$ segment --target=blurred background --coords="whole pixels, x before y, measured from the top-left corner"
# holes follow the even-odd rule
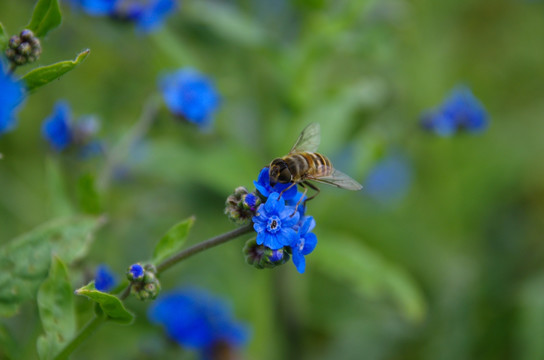
[[[189,240],[191,244],[235,228],[223,214],[225,198],[239,185],[252,189],[260,169],[275,157],[286,155],[302,129],[311,121],[320,122],[322,132],[321,151],[339,168],[366,186],[359,193],[323,186],[306,211],[316,219],[317,248],[307,259],[307,272],[301,276],[291,262],[271,270],[258,270],[244,263],[242,237],[189,259],[161,276],[163,291],[193,284],[228,299],[237,318],[249,324],[253,332],[244,359],[544,359],[544,161],[544,81],[544,5],[541,1],[321,0],[237,0],[222,1],[184,0],[160,30],[143,35],[130,24],[88,15],[62,3],[63,24],[42,40],[43,53],[38,66],[72,58],[88,47],[92,53],[77,69],[28,97],[19,114],[18,128],[0,138],[0,240],[2,244],[52,218],[85,211],[79,189],[83,179],[99,179],[109,165],[111,176],[99,186],[100,208],[109,221],[98,233],[87,258],[73,269],[75,289],[88,281],[98,263],[106,263],[121,277],[129,264],[149,258],[156,242],[175,223],[194,214],[197,219]],[[172,117],[164,107],[145,136],[128,141],[148,100],[158,95],[158,76],[185,67],[193,67],[214,81],[222,100],[213,125],[205,131]],[[138,315],[134,326],[105,325],[74,353],[73,359],[193,359],[196,355],[167,340],[161,328],[147,322],[147,304],[129,298],[126,305]],[[52,151],[41,137],[40,126],[59,98],[68,101],[76,118],[90,113],[101,120],[100,136],[111,157],[97,156],[87,160]],[[420,114],[439,105],[458,83],[469,87],[490,115],[490,128],[478,135],[460,133],[448,138],[421,131]],[[36,358],[36,338],[42,331],[35,302],[27,302],[16,317],[1,320],[18,344],[20,358]],[[0,0],[0,19],[10,35],[19,32],[27,22],[35,2],[28,0]],[[76,298],[80,327],[92,314],[88,300]],[[23,75],[33,64],[16,72]]]

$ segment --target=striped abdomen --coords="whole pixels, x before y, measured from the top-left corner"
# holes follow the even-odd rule
[[[286,155],[283,159],[287,165],[290,172],[293,177],[292,181],[297,182],[307,178],[315,178],[327,176],[332,174],[333,170],[332,164],[328,158],[322,154],[310,152],[303,152]]]

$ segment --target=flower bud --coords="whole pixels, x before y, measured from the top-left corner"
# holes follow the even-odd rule
[[[260,203],[260,199],[253,193],[248,193],[248,190],[244,187],[239,187],[235,189],[234,193],[229,196],[226,201],[225,213],[229,218],[232,221],[238,224],[243,224],[252,218],[255,214],[256,209]]]
[[[146,271],[142,281],[133,283],[131,288],[131,292],[134,296],[140,300],[144,301],[149,300],[153,300],[159,295],[161,288],[160,283],[158,279],[154,273],[150,271]]]
[[[259,245],[256,243],[256,239],[249,239],[246,243],[243,249],[243,254],[244,252],[246,262],[251,265],[259,269],[269,268],[273,268],[277,266],[282,265],[288,261],[290,257],[287,251],[283,249],[273,250],[263,245]]]
[[[12,36],[9,41],[9,46],[5,53],[6,56],[11,63],[18,66],[33,62],[37,60],[41,54],[41,45],[39,39],[34,35],[32,31],[25,29],[18,35]]]
[[[143,280],[145,275],[144,269],[141,264],[137,263],[132,265],[131,265],[127,271],[127,279],[132,282],[139,282]]]

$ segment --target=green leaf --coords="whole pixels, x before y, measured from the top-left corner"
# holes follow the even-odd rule
[[[75,60],[62,61],[51,65],[40,67],[30,71],[22,77],[26,84],[28,91],[32,91],[57,79],[77,66],[90,54],[90,50],[88,49],[78,54]]]
[[[84,213],[91,214],[98,214],[102,212],[102,208],[99,193],[97,192],[96,185],[95,177],[90,173],[81,176],[78,180],[77,188],[77,192],[78,200],[80,208]]]
[[[0,248],[0,316],[11,316],[15,314],[22,302],[34,298],[40,284],[47,276],[50,266],[52,252],[68,264],[84,257],[87,252],[95,231],[104,223],[104,219],[99,217],[71,217],[64,219],[58,219],[45,224],[13,240]]]
[[[39,337],[37,341],[38,352],[40,359],[45,360],[52,359],[68,342],[76,334],[76,320],[73,294],[67,270],[64,264],[57,256],[53,256],[48,278],[42,284],[38,292],[37,299],[38,307],[42,324],[45,334]]]
[[[407,319],[416,322],[421,321],[425,314],[425,303],[420,289],[406,271],[384,259],[378,254],[369,248],[347,236],[335,233],[320,234],[320,241],[316,251],[308,257],[308,261],[317,266],[328,275],[351,285],[355,291],[366,297],[376,298],[381,297],[389,297],[395,302]]]
[[[34,9],[30,23],[27,26],[27,28],[33,31],[36,36],[41,37],[45,36],[49,31],[59,26],[61,22],[62,18],[59,5],[58,0],[38,0],[38,1]]]
[[[130,324],[133,320],[135,316],[126,309],[120,299],[113,295],[96,290],[94,280],[87,285],[75,291],[75,294],[85,296],[99,304],[101,308],[104,312],[112,321],[123,324]]]
[[[172,227],[161,239],[155,248],[153,255],[153,263],[157,264],[163,260],[173,255],[178,251],[179,251],[185,242],[190,230],[196,220],[194,216],[180,222]]]
[[[0,21],[0,51],[3,51],[6,47],[9,41],[9,38],[6,32],[2,23]]]
[[[19,347],[16,340],[9,330],[6,325],[0,323],[0,359],[14,359],[21,358],[20,354],[19,354],[21,347]]]

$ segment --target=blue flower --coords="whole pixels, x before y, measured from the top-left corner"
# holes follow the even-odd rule
[[[310,232],[315,226],[315,221],[313,217],[309,216],[301,219],[301,223],[300,227],[298,231],[298,240],[290,244],[292,251],[292,256],[293,262],[296,267],[298,272],[302,274],[305,272],[306,261],[304,256],[309,254],[313,251],[317,244],[317,239],[316,235]]]
[[[438,108],[423,115],[422,122],[422,126],[426,129],[442,136],[450,136],[463,129],[473,133],[480,132],[486,129],[488,125],[488,116],[483,106],[467,87],[461,86],[454,89],[449,96]]]
[[[70,0],[73,7],[79,8],[89,15],[94,16],[102,16],[113,15],[117,7],[121,0]]]
[[[72,127],[70,121],[71,116],[69,107],[67,103],[63,101],[60,101],[55,104],[53,112],[49,117],[45,119],[42,125],[42,135],[56,151],[61,151],[68,147],[72,143],[73,137]]]
[[[108,266],[102,264],[97,267],[95,278],[95,288],[100,291],[107,292],[111,290],[116,286],[117,282],[115,275]]]
[[[273,188],[270,184],[269,169],[270,168],[266,167],[261,170],[258,176],[258,180],[253,182],[259,193],[265,197],[269,197],[271,193],[275,192],[280,193],[289,186],[292,184],[288,183],[284,184],[278,182]],[[288,190],[282,193],[282,198],[286,200],[290,200],[297,196],[297,189],[296,184]]]
[[[297,231],[293,227],[297,224],[300,214],[292,207],[286,207],[283,198],[280,198],[278,193],[271,193],[265,204],[261,204],[257,210],[256,216],[252,218],[255,230],[258,234],[256,239],[258,245],[264,245],[273,250],[277,250],[290,245],[298,239]]]
[[[169,337],[185,347],[199,351],[202,358],[210,358],[219,347],[223,350],[232,350],[247,343],[249,336],[248,328],[234,319],[231,310],[223,300],[215,297],[201,290],[189,289],[184,289],[161,295],[153,304],[148,311],[148,316],[151,322],[163,325]]]
[[[203,127],[209,125],[213,119],[213,114],[218,108],[220,101],[218,93],[210,80],[203,75],[192,69],[181,69],[173,73],[164,76],[160,79],[159,84],[166,105],[171,112],[176,115],[184,118],[188,121]]]
[[[4,72],[2,64],[0,62],[0,135],[14,128],[16,121],[15,115],[17,111],[18,106],[23,102],[25,93],[22,83],[15,80],[8,74]]]
[[[167,16],[175,10],[177,6],[175,0],[149,0],[143,3],[141,2],[130,2],[125,10],[125,17],[136,23],[138,30],[145,32],[149,32],[156,29],[161,26]]]
[[[128,270],[128,276],[129,280],[134,281],[132,280],[138,281],[143,279],[145,274],[144,269],[139,262],[135,264],[131,265]]]
[[[298,203],[298,207],[297,210],[301,218],[304,216],[305,212],[305,200],[307,199],[307,195],[306,197],[303,192],[297,191],[296,195],[292,198],[290,199],[286,199],[286,205],[295,207]],[[301,200],[302,196],[304,198]]]
[[[373,167],[365,180],[365,193],[379,203],[386,205],[390,204],[404,197],[408,191],[412,181],[412,169],[409,163],[405,157],[400,155],[389,155]]]

